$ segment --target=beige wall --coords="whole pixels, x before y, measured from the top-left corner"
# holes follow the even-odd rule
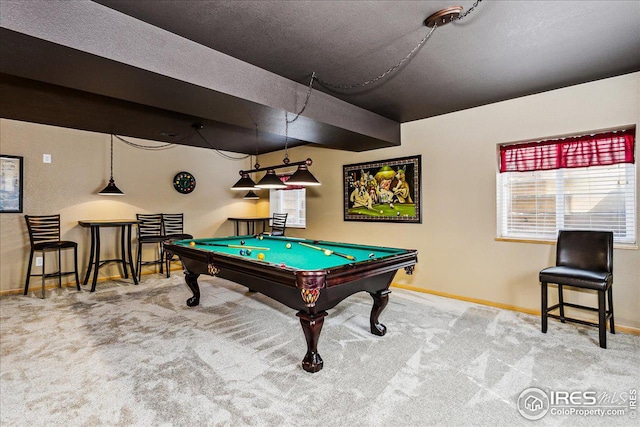
[[[298,236],[419,249],[419,262],[413,276],[398,274],[396,283],[538,311],[540,298],[538,275],[540,269],[553,264],[555,257],[555,245],[496,241],[496,144],[637,124],[640,120],[640,72],[629,75],[585,84],[404,124],[401,147],[361,153],[352,153],[302,147],[290,151],[292,160],[297,161],[309,156],[313,159],[312,173],[322,182],[322,186],[308,189],[307,229],[287,233]],[[342,210],[342,164],[422,154],[422,196],[423,224],[403,224],[344,222]],[[614,255],[614,305],[617,324],[640,328],[640,251],[616,249]],[[595,305],[596,299],[592,294],[573,294],[574,301]],[[281,152],[260,158],[262,165],[280,163]],[[266,203],[260,203],[259,210],[269,212]]]
[[[539,270],[554,263],[554,245],[504,242],[496,241],[495,183],[496,179],[496,144],[636,124],[640,123],[640,72],[409,123],[402,125],[402,147],[355,153],[303,146],[289,151],[292,161],[313,157],[312,171],[323,186],[308,189],[308,225],[306,230],[290,230],[289,235],[361,243],[376,244],[419,249],[419,263],[412,277],[399,272],[395,283],[539,311],[539,287],[537,277]],[[238,179],[237,170],[249,168],[249,161],[234,162],[223,159],[210,150],[183,147],[157,152],[134,149],[119,142],[115,144],[115,180],[126,196],[105,198],[96,194],[106,183],[109,171],[109,135],[3,120],[0,124],[0,151],[5,154],[25,156],[25,214],[61,212],[65,237],[80,242],[83,270],[87,262],[88,232],[77,226],[77,220],[114,217],[131,218],[138,212],[185,212],[187,231],[199,237],[228,235],[234,232],[226,217],[237,215],[268,214],[268,191],[258,192],[263,199],[257,203],[242,201],[242,195],[227,190]],[[342,208],[342,164],[422,154],[422,174],[423,224],[403,224],[344,222]],[[640,252],[636,250],[615,250],[614,298],[617,324],[640,328]],[[1,214],[0,291],[22,288],[28,253],[28,240],[22,215]],[[180,195],[171,187],[171,178],[181,170],[193,172],[199,182],[193,195]],[[279,152],[259,157],[261,165],[280,164],[284,153]],[[49,166],[42,163],[42,153],[53,154],[53,163]],[[592,295],[575,295],[579,302],[595,302]],[[101,276],[118,274],[115,269],[105,269]]]
[[[185,213],[185,231],[198,236],[221,236],[233,234],[232,224],[225,219],[230,216],[254,214],[255,202],[241,200],[244,194],[229,191],[229,187],[238,179],[238,170],[249,168],[250,160],[230,161],[207,149],[179,146],[159,151],[151,151],[134,148],[114,138],[114,176],[117,186],[125,192],[125,196],[101,196],[96,194],[106,185],[109,175],[109,135],[2,119],[0,123],[0,154],[24,156],[24,214],[0,213],[0,291],[21,289],[24,285],[29,249],[29,242],[23,214],[37,215],[61,213],[62,239],[76,240],[79,244],[79,257],[82,273],[86,270],[90,242],[88,229],[78,226],[77,220],[93,219],[134,218],[136,213]],[[198,184],[192,194],[184,195],[173,190],[172,179],[179,171],[190,171],[196,178]],[[105,229],[102,235],[103,257],[115,258],[115,229]],[[100,277],[119,275],[116,263],[100,270]],[[52,155],[52,164],[44,164],[41,159],[44,153]],[[126,138],[136,143],[146,145],[159,145],[155,142]],[[34,277],[31,282],[32,289],[39,290],[39,277]],[[144,256],[151,259],[151,252]]]

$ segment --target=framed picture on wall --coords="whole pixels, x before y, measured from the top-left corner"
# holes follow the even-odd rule
[[[406,223],[421,223],[421,155],[415,156],[347,165],[343,165],[344,221],[376,221]]]
[[[22,213],[23,209],[23,157],[18,156],[0,155],[0,213]]]

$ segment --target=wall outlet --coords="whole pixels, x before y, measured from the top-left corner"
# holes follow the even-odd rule
[[[51,154],[43,154],[43,163],[52,163],[52,158]]]
[[[35,266],[40,266],[40,268],[43,264],[43,257],[36,257],[35,260]]]

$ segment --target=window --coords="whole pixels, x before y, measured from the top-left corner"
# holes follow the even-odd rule
[[[634,158],[635,128],[627,131],[605,133],[551,141],[506,145],[500,147],[500,169],[497,180],[498,236],[502,238],[553,241],[557,238],[557,232],[562,229],[579,229],[610,230],[614,232],[614,242],[623,245],[635,245],[637,241],[636,234],[636,171]]]
[[[306,188],[299,186],[290,186],[285,189],[280,190],[274,189],[270,189],[270,216],[274,213],[288,213],[286,226],[296,228],[306,228]],[[278,177],[284,182],[290,177],[288,175]]]

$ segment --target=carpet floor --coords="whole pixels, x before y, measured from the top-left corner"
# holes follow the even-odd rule
[[[49,291],[45,301],[36,294],[0,298],[0,425],[7,426],[358,426],[531,425],[519,412],[518,398],[525,389],[533,387],[549,392],[590,393],[598,397],[598,406],[624,410],[620,414],[604,416],[550,412],[534,423],[541,425],[636,425],[633,397],[640,386],[640,337],[624,333],[608,334],[608,349],[599,349],[597,329],[550,320],[548,334],[541,334],[538,317],[394,288],[380,319],[389,329],[384,337],[373,336],[368,329],[372,300],[367,293],[356,294],[339,304],[325,319],[318,347],[325,367],[313,375],[302,370],[301,361],[307,346],[295,311],[233,282],[201,275],[201,305],[189,309],[184,302],[191,294],[178,272],[169,279],[156,275],[146,276],[138,287],[125,280],[100,283],[95,293],[66,288]]]

